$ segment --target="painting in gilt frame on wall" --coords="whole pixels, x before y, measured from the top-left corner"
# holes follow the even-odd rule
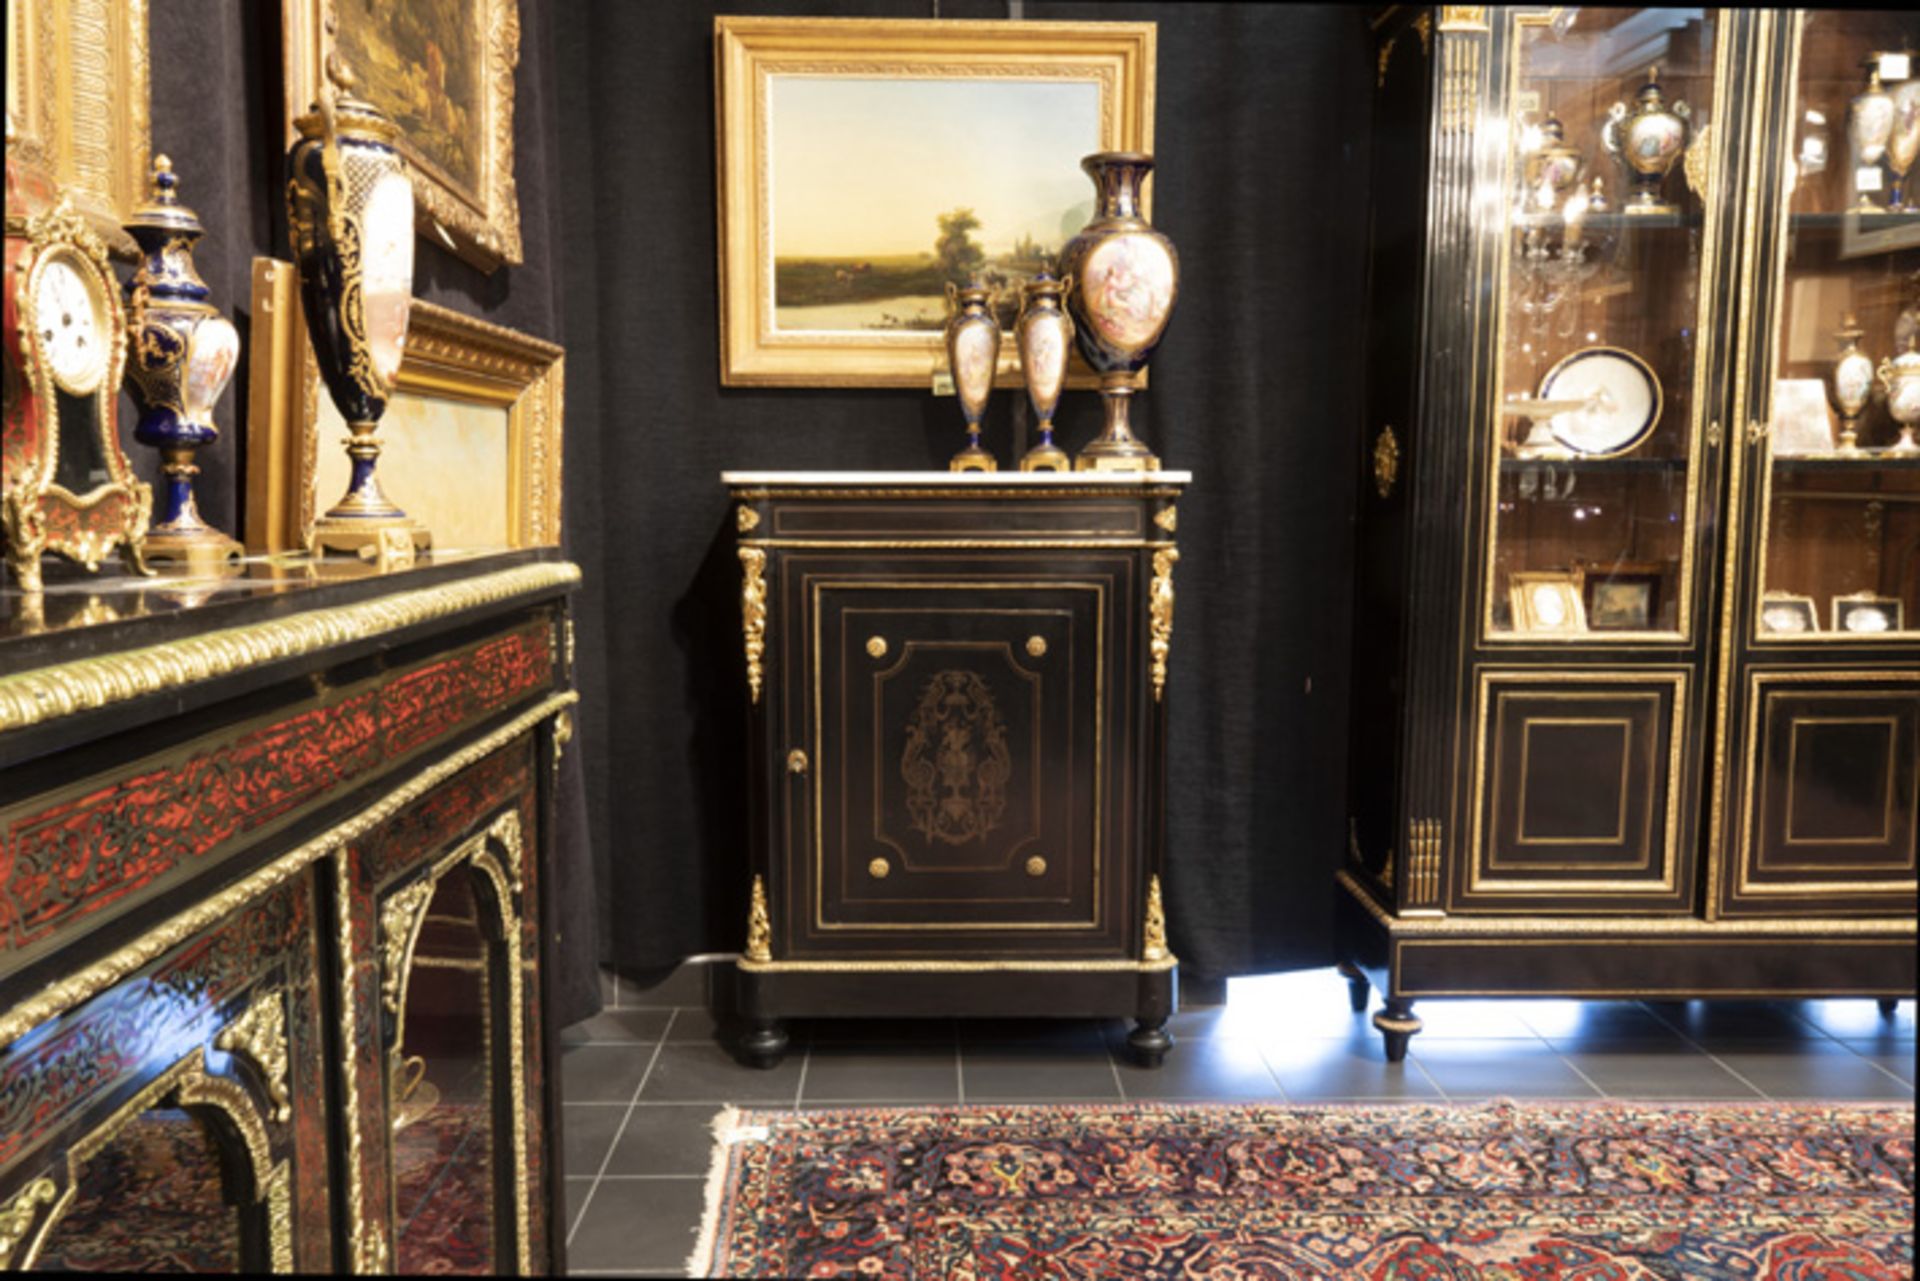
[[[564,349],[554,344],[417,300],[412,308],[403,361],[384,418],[380,477],[387,492],[432,531],[436,552],[555,545],[561,541]],[[303,548],[316,515],[347,484],[346,427],[321,385],[299,306],[295,270],[289,262],[254,260],[254,333],[249,390],[246,543],[254,551],[285,552]]]
[[[1094,192],[1079,160],[1097,150],[1152,150],[1155,24],[719,17],[715,21],[718,169],[721,377],[724,385],[923,386],[946,367],[940,332],[947,316],[946,285],[986,284],[1004,329],[1011,330],[1026,279],[1052,266],[1060,248],[1093,216]],[[999,375],[1014,377],[1017,345],[1009,337],[1001,345]],[[1077,385],[1093,383],[1076,358]]]
[[[137,249],[122,225],[147,195],[150,136],[148,0],[7,0],[6,97],[9,157],[43,169],[116,256],[133,259]]]
[[[411,0],[401,5],[378,0],[283,0],[286,145],[297,139],[294,124],[319,98],[326,50],[324,19],[330,6],[338,13],[338,49],[356,81],[354,92],[385,112],[401,128],[401,150],[412,172],[420,232],[485,270],[523,261],[514,169],[513,98],[520,39],[517,0]]]

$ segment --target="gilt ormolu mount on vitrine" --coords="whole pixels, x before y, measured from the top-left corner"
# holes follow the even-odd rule
[[[785,1052],[787,1018],[838,1016],[1132,1016],[1130,1046],[1143,1061],[1157,1064],[1172,1042],[1164,1027],[1175,1005],[1175,961],[1167,946],[1161,879],[1166,688],[1173,627],[1176,504],[1188,473],[963,475],[912,473],[726,473],[739,527],[744,658],[751,713],[752,893],[738,987],[748,1060],[770,1066]]]
[[[573,702],[567,597],[580,572],[552,552],[437,557],[392,575],[352,562],[281,566],[255,561],[225,580],[131,578],[49,582],[45,593],[0,592],[0,1267],[122,1271],[526,1273],[564,1270],[555,1030],[545,1025],[553,788]]]
[[[1920,213],[1894,209],[1895,146],[1866,147],[1854,124],[1876,83],[1920,109],[1910,18],[1901,14],[1448,6],[1390,9],[1378,17],[1367,392],[1357,565],[1348,866],[1340,875],[1341,948],[1359,1008],[1376,985],[1387,1001],[1375,1020],[1396,1060],[1419,1027],[1412,1000],[1442,995],[1644,997],[1910,995],[1915,985],[1915,851],[1920,793],[1920,473],[1884,393],[1850,418],[1832,408],[1835,361],[1849,333],[1879,361],[1920,325]]]

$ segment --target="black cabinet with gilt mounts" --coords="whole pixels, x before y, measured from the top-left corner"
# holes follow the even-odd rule
[[[1395,1060],[1420,1027],[1413,1001],[1450,995],[1687,998],[1719,996],[1899,997],[1915,991],[1916,832],[1920,825],[1920,458],[1910,425],[1920,414],[1920,320],[1920,213],[1899,187],[1920,139],[1920,81],[1910,16],[1886,12],[1393,6],[1374,19],[1378,56],[1371,185],[1367,416],[1360,469],[1348,856],[1336,894],[1342,962],[1359,1009],[1377,987],[1386,1003],[1374,1020]]]
[[[556,1030],[546,1025],[554,780],[571,725],[571,626],[565,604],[580,571],[550,552],[433,557],[391,574],[351,561],[280,566],[254,560],[225,580],[127,577],[0,597],[0,1267],[52,1270],[400,1273],[564,1271],[564,1187],[559,1175]]]
[[[1175,504],[1187,473],[965,475],[914,473],[726,473],[738,522],[745,677],[751,702],[752,896],[738,978],[747,1060],[768,1067],[785,1053],[788,1018],[871,1015],[1133,1017],[1132,1051],[1156,1065],[1167,1050],[1176,986],[1160,890],[1165,693],[1173,625]]]

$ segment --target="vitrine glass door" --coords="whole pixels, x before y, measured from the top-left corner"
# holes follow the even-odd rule
[[[1778,198],[1783,204],[1768,419],[1758,589],[1751,623],[1758,641],[1875,640],[1920,629],[1920,313],[1920,178],[1914,171],[1920,136],[1920,21],[1909,12],[1809,11],[1781,21],[1789,45],[1788,80],[1793,94],[1790,149]]]
[[[1564,8],[1516,15],[1511,52],[1503,259],[1499,280],[1497,394],[1491,409],[1493,487],[1484,629],[1489,638],[1579,642],[1687,640],[1694,633],[1691,601],[1703,485],[1709,363],[1703,340],[1728,236],[1711,185],[1730,62],[1722,21],[1713,10]]]

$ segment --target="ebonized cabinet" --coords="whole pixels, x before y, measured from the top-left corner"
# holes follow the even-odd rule
[[[46,595],[3,594],[0,624],[0,1265],[22,1268],[287,1272],[549,1271],[562,1268],[552,1037],[542,1020],[551,790],[572,704],[566,595],[580,575],[574,566],[537,552],[432,560],[393,575],[343,562],[281,567],[255,562],[229,580],[125,579],[50,584]]]
[[[1842,318],[1857,314],[1879,358],[1920,321],[1920,213],[1855,210],[1864,183],[1846,137],[1851,98],[1869,86],[1865,58],[1913,45],[1912,18],[1892,13],[1446,6],[1391,8],[1374,19],[1379,59],[1372,180],[1367,403],[1358,536],[1348,864],[1339,877],[1340,948],[1358,1010],[1376,986],[1387,1000],[1374,1022],[1396,1060],[1420,1025],[1411,1002],[1425,996],[1902,996],[1915,990],[1915,837],[1920,808],[1920,470],[1898,451],[1885,397],[1870,404],[1851,449],[1826,401]],[[1662,180],[1635,180],[1604,148],[1607,121],[1683,103],[1687,144]],[[1645,369],[1608,388],[1606,403],[1568,386],[1567,375],[1599,354],[1612,370]],[[1853,629],[1840,620],[1863,601],[1876,602],[1880,627]]]
[[[749,1060],[770,1066],[785,1050],[789,1017],[867,1015],[1134,1016],[1133,1050],[1156,1063],[1172,1043],[1163,1027],[1175,1004],[1175,961],[1167,948],[1160,888],[1165,691],[1173,624],[1176,504],[1186,473],[956,476],[939,473],[727,473],[739,527],[745,672],[751,711],[752,903],[738,983]]]

